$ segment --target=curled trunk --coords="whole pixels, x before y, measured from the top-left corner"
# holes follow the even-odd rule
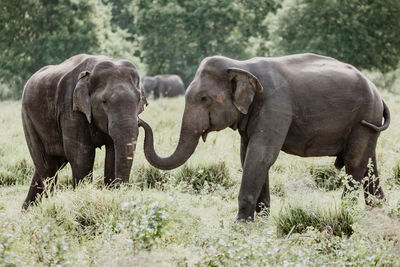
[[[180,166],[186,162],[196,149],[199,140],[200,134],[187,127],[183,120],[179,141],[177,147],[173,153],[168,157],[161,157],[155,152],[154,147],[153,133],[151,127],[145,122],[139,119],[139,126],[143,127],[145,131],[144,150],[145,155],[150,164],[159,169],[168,170],[176,168]]]

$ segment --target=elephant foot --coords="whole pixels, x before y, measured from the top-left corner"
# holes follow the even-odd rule
[[[243,208],[239,208],[239,211],[236,217],[235,221],[238,222],[249,222],[254,221],[254,208],[246,207],[241,207]]]
[[[386,200],[386,198],[381,187],[379,185],[379,188],[374,192],[373,193],[375,194],[368,193],[364,193],[365,204],[370,207],[372,208],[377,207],[381,207]]]

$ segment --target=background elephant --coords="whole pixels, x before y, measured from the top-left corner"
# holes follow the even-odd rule
[[[260,211],[262,207],[270,208],[269,169],[277,158],[280,150],[303,157],[318,156],[336,156],[335,166],[339,169],[345,166],[347,174],[351,175],[359,184],[368,174],[367,163],[372,158],[373,167],[372,174],[364,183],[365,200],[367,204],[371,204],[370,194],[384,200],[384,194],[379,184],[375,151],[376,143],[380,132],[388,127],[390,120],[389,110],[381,98],[375,86],[354,67],[331,58],[312,54],[301,54],[291,56],[272,58],[255,58],[244,61],[240,61],[218,56],[206,58],[201,63],[186,93],[184,111],[179,142],[174,153],[166,158],[161,158],[155,153],[151,128],[144,122],[138,122],[145,130],[145,154],[148,161],[156,167],[163,169],[176,168],[185,162],[195,150],[201,135],[205,142],[208,132],[221,130],[227,127],[238,130],[241,136],[241,158],[243,173],[240,191],[238,199],[239,207],[237,219],[253,219],[255,211]],[[355,189],[358,185],[350,182],[350,188]],[[386,121],[381,127],[382,120],[382,115]],[[344,195],[349,192],[345,188]]]
[[[35,73],[27,82],[24,88],[22,99],[22,119],[25,136],[35,168],[30,188],[23,206],[25,210],[44,189],[44,180],[55,176],[57,171],[69,162],[72,168],[73,182],[74,187],[85,177],[90,174],[93,168],[96,147],[106,146],[105,171],[105,183],[109,185],[128,181],[138,133],[137,116],[143,109],[146,100],[143,93],[139,88],[140,80],[138,70],[134,64],[126,60],[113,61],[105,56],[94,56],[81,54],[73,57],[58,65],[52,65],[44,67]]]
[[[161,96],[166,97],[174,97],[179,95],[183,95],[185,92],[185,88],[182,79],[177,75],[157,75],[153,77],[148,76],[144,77],[143,81],[143,85],[146,96],[148,96],[152,93],[155,99]]]

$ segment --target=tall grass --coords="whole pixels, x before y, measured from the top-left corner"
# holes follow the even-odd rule
[[[3,208],[0,212],[0,265],[35,266],[263,266],[307,266],[346,265],[361,266],[376,265],[396,266],[400,264],[400,225],[399,216],[400,186],[396,184],[398,177],[396,170],[400,156],[400,121],[395,114],[400,113],[400,97],[389,93],[382,93],[393,115],[390,129],[381,133],[377,148],[378,169],[387,200],[380,209],[366,209],[362,197],[350,207],[342,208],[340,185],[331,186],[327,181],[337,182],[343,173],[332,171],[334,158],[302,158],[281,153],[269,172],[271,195],[271,217],[256,216],[254,223],[243,224],[233,222],[238,210],[238,196],[242,173],[239,153],[240,147],[240,135],[229,129],[219,132],[210,133],[206,143],[200,142],[195,152],[184,166],[171,171],[156,170],[148,164],[143,153],[143,133],[141,129],[130,178],[131,184],[112,190],[106,189],[103,183],[104,163],[104,150],[97,149],[93,173],[95,181],[84,183],[73,190],[71,184],[71,170],[69,166],[58,173],[60,182],[53,192],[49,192],[37,205],[22,214],[20,208],[28,189],[33,165],[25,141],[20,119],[20,102],[0,102],[0,204]],[[149,100],[150,104],[140,116],[153,127],[156,151],[161,155],[167,155],[173,152],[178,141],[184,97],[173,99]]]

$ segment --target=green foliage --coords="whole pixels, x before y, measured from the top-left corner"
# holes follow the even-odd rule
[[[148,68],[148,74],[153,75],[161,73],[175,73],[180,75],[186,84],[192,78],[201,60],[206,57],[218,54],[236,58],[246,58],[245,50],[249,36],[267,35],[266,28],[259,23],[270,11],[276,9],[275,0],[251,2],[245,1],[216,0],[208,1],[201,0],[179,1],[169,1],[137,0],[135,22],[139,36],[141,57]]]
[[[131,201],[122,203],[122,209],[127,220],[125,228],[128,230],[130,238],[135,250],[143,248],[147,250],[150,250],[158,239],[161,237],[164,232],[168,217],[168,213],[162,208],[158,202],[148,201],[142,203],[138,203],[135,201]],[[138,214],[142,214],[142,216],[137,216]]]
[[[278,12],[274,29],[274,34],[277,47],[285,54],[304,52],[312,52],[333,57],[361,68],[371,69],[376,68],[385,72],[398,66],[400,54],[400,2],[396,0],[379,0],[375,1],[363,0],[350,1],[342,0],[325,1],[321,0],[291,0],[285,2],[284,7]]]
[[[398,201],[396,205],[393,209],[390,210],[389,215],[389,216],[393,218],[397,218],[400,222],[400,201]]]
[[[193,168],[186,165],[184,165],[180,171],[175,175],[175,182],[179,184],[179,183],[183,183],[188,186],[188,190],[197,193],[199,193],[205,190],[207,192],[211,192],[215,191],[218,187],[228,188],[232,187],[234,184],[230,177],[229,172],[224,162],[220,162],[222,163],[213,164],[206,166],[201,164]]]
[[[135,172],[135,177],[134,184],[140,186],[138,187],[142,189],[151,188],[162,189],[164,184],[168,182],[170,177],[169,178],[169,174],[151,166],[150,167],[140,166]]]
[[[400,185],[400,162],[396,162],[398,163],[394,166],[393,171],[393,179],[395,184]]]
[[[328,191],[336,190],[340,188],[343,184],[342,179],[344,178],[342,173],[338,172],[334,167],[328,166],[312,166],[310,169],[310,173],[317,186],[321,189]]]
[[[352,224],[354,223],[353,217],[349,210],[344,206],[338,209],[339,208],[325,210],[321,208],[316,209],[311,207],[307,208],[289,205],[282,209],[278,216],[275,218],[277,226],[277,230],[280,235],[289,235],[293,233],[302,233],[307,230],[308,227],[312,227],[321,231],[327,231],[336,236],[350,236],[353,232]]]
[[[68,0],[60,0],[55,3],[45,0],[36,0],[20,1],[4,0],[1,5],[0,20],[0,59],[1,64],[0,73],[0,81],[11,85],[16,86],[15,97],[19,97],[22,91],[22,87],[28,78],[40,68],[49,64],[59,63],[71,56],[80,53],[96,51],[99,46],[98,39],[96,32],[95,13],[95,0],[79,0],[74,1]]]

